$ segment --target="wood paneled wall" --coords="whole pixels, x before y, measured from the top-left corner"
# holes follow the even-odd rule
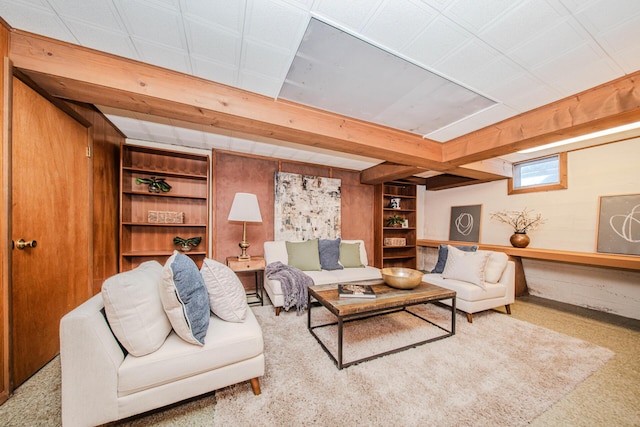
[[[341,234],[343,239],[363,239],[371,262],[373,262],[373,208],[374,186],[360,184],[358,172],[318,165],[292,162],[225,152],[216,152],[214,158],[214,194],[213,201],[215,214],[214,235],[214,258],[223,263],[228,256],[237,256],[240,252],[238,245],[242,236],[242,223],[228,222],[227,218],[236,191],[256,194],[259,202],[263,223],[247,223],[247,239],[251,245],[247,253],[257,256],[263,255],[263,243],[274,239],[274,176],[277,171],[341,179],[342,221],[342,230]]]
[[[119,155],[120,147],[125,139],[119,130],[98,111],[94,107],[81,104],[67,103],[71,108],[91,124],[90,133],[92,140],[91,152],[93,175],[92,191],[93,213],[93,294],[100,292],[103,281],[107,278],[117,273],[118,263],[119,185]]]

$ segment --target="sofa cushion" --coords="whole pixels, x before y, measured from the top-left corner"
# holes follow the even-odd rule
[[[255,357],[263,353],[263,341],[261,329],[252,311],[248,310],[245,322],[240,323],[224,321],[214,316],[211,317],[206,334],[204,346],[200,347],[187,344],[173,332],[168,336],[164,344],[155,352],[140,358],[127,356],[118,370],[118,395],[123,396],[196,375]]]
[[[209,295],[209,303],[211,311],[217,316],[223,320],[233,322],[242,322],[246,317],[247,312],[249,308],[247,303],[245,289],[236,274],[227,266],[213,259],[205,258],[200,271]]]
[[[340,245],[340,251],[339,260],[342,265],[346,268],[361,268],[365,266],[361,261],[360,250],[360,243],[348,243],[342,242]]]
[[[459,280],[471,283],[480,287],[485,288],[484,277],[487,260],[490,254],[487,252],[466,252],[449,245],[447,260],[442,276],[446,279],[452,279]]]
[[[490,253],[485,270],[485,282],[491,283],[495,283],[499,282],[504,271],[507,265],[508,260],[508,256],[505,252],[487,251],[477,251],[480,252],[486,252]]]
[[[160,284],[160,295],[164,309],[176,333],[184,340],[192,344],[203,345],[209,323],[210,311],[208,293],[201,275],[196,265],[191,258],[174,250],[173,254],[166,262],[162,272],[162,280]]]
[[[363,266],[368,266],[368,258],[364,242],[363,240],[347,240],[343,239],[340,243],[351,244],[357,243],[360,244],[360,261]]]
[[[431,271],[431,273],[442,273],[446,264],[448,253],[448,245],[440,244],[438,251],[438,259],[435,266]],[[472,252],[477,250],[478,246],[475,245],[469,246],[460,245],[462,246],[453,246],[460,250]]]
[[[110,326],[115,336],[124,348],[131,354],[135,356],[143,356],[156,350],[162,345],[171,330],[171,324],[164,310],[160,297],[158,287],[162,279],[162,265],[155,261],[147,261],[130,271],[120,273],[109,278],[103,283],[101,292],[104,303],[105,313]]]
[[[318,241],[319,255],[321,267],[324,270],[340,270],[344,268],[339,262],[340,246],[341,238],[330,240],[332,239],[321,239]]]
[[[321,268],[318,245],[318,239],[311,239],[303,242],[293,242],[287,241],[286,245],[288,257],[287,264],[292,267],[298,268],[299,270],[308,271],[321,270]]]

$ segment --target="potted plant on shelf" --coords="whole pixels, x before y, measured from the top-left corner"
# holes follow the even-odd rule
[[[156,178],[154,175],[149,178],[136,178],[136,184],[147,184],[149,192],[157,193],[161,192],[168,192],[172,189],[171,185],[165,182],[165,178]]]
[[[522,211],[504,210],[492,213],[491,218],[503,223],[510,225],[513,229],[514,233],[510,238],[510,242],[514,247],[521,248],[527,247],[530,242],[530,238],[527,234],[528,231],[532,231],[545,222],[541,214],[534,214],[525,207]]]
[[[201,237],[193,237],[186,239],[177,236],[173,239],[173,243],[176,245],[180,245],[180,250],[184,252],[187,252],[191,250],[191,247],[195,247],[199,245],[202,239]]]
[[[404,223],[405,219],[399,215],[395,214],[387,219],[386,222],[386,226],[389,227],[396,227],[400,226]]]

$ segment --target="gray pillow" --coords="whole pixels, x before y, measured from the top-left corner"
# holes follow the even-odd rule
[[[447,245],[439,244],[439,250],[438,259],[434,269],[431,270],[431,273],[443,273],[446,263],[448,255],[448,249]],[[470,252],[475,252],[478,248],[477,244],[470,246],[454,246],[454,247],[463,251]]]
[[[200,345],[204,345],[204,340],[209,325],[210,309],[208,292],[200,272],[192,259],[174,250],[173,254],[167,261],[163,269],[160,293],[162,304],[176,334],[189,343]]]
[[[340,247],[340,243],[342,239],[338,238],[334,240],[326,239],[320,239],[318,243],[320,262],[321,266],[323,270],[336,270],[343,269],[343,266],[339,263]]]

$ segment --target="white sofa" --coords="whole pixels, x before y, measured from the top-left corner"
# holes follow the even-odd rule
[[[472,315],[478,312],[504,306],[508,314],[511,314],[510,304],[515,301],[515,263],[508,260],[507,255],[501,252],[485,251],[469,252],[465,253],[458,251],[463,261],[465,257],[471,257],[484,254],[488,254],[485,265],[479,267],[473,273],[463,271],[463,262],[459,263],[456,269],[446,269],[451,265],[445,265],[443,273],[426,273],[423,277],[423,281],[456,291],[456,308],[466,313],[468,322],[472,324]],[[450,299],[442,302],[450,306]],[[449,245],[449,251],[453,250]],[[479,280],[475,277],[480,275]]]
[[[345,268],[337,270],[304,271],[304,273],[311,277],[316,285],[363,280],[381,279],[380,269],[368,265],[368,259],[365,245],[363,240],[342,240],[342,243],[360,243],[360,261],[364,267],[358,268]],[[264,256],[267,265],[278,261],[288,265],[288,253],[285,241],[268,241],[264,243]],[[282,288],[279,280],[272,280],[267,278],[265,272],[264,283],[264,289],[275,308],[276,316],[278,316],[284,304],[284,298]]]
[[[259,377],[264,374],[263,338],[261,328],[251,310],[247,311],[245,322],[228,322],[211,315],[204,346],[197,346],[186,342],[171,331],[161,347],[148,355],[137,357],[125,353],[115,338],[105,317],[103,297],[99,293],[64,316],[60,324],[60,348],[62,375],[62,421],[64,426],[93,426],[117,420],[167,405],[237,383],[250,380],[254,394],[260,394]]]

